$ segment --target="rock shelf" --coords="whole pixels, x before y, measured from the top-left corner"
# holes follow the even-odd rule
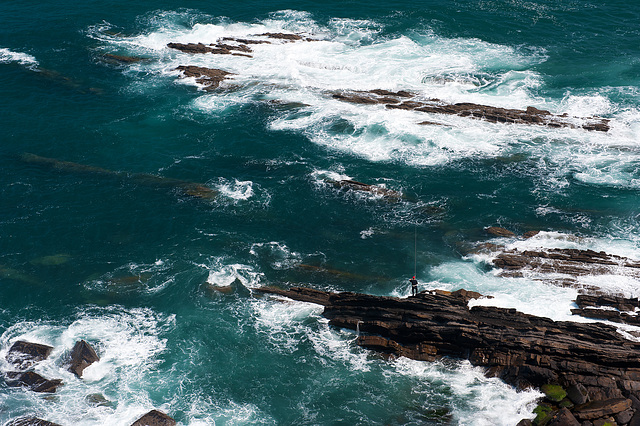
[[[469,360],[473,365],[484,367],[487,376],[500,378],[507,383],[519,388],[540,387],[544,385],[554,385],[567,390],[567,401],[563,406],[570,406],[569,416],[582,421],[603,418],[633,409],[631,397],[635,398],[640,389],[640,343],[627,340],[612,326],[596,323],[555,322],[549,319],[521,313],[514,309],[480,306],[468,307],[468,300],[483,297],[477,293],[460,290],[452,293],[444,291],[423,292],[415,296],[404,299],[352,293],[334,293],[305,288],[292,288],[288,290],[273,288],[261,288],[259,292],[324,305],[324,315],[333,326],[361,331],[357,341],[360,346],[391,355],[426,361],[431,361],[444,357]],[[558,402],[550,400],[547,417],[558,416],[561,408]]]

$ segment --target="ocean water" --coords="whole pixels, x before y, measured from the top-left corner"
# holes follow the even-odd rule
[[[487,255],[468,255],[464,248],[490,239],[482,229],[496,225],[518,232],[543,230],[533,239],[494,238],[489,241],[515,248],[591,248],[640,260],[640,6],[628,2],[579,0],[391,1],[262,2],[140,1],[31,2],[3,0],[0,11],[0,370],[8,370],[4,356],[14,340],[23,339],[55,346],[52,356],[35,370],[65,383],[53,397],[0,384],[0,424],[20,415],[33,415],[65,425],[128,425],[153,407],[165,411],[182,425],[305,424],[347,424],[512,425],[531,415],[539,393],[514,390],[460,359],[426,363],[403,359],[389,360],[355,346],[355,332],[329,327],[317,305],[250,296],[255,287],[301,285],[322,289],[407,297],[409,277],[415,273],[422,289],[469,289],[497,297],[475,302],[509,307],[566,321],[578,290],[553,286],[537,277],[505,278],[490,269]],[[340,102],[330,96],[338,90],[404,90],[450,102],[472,102],[518,110],[531,106],[576,118],[600,116],[611,120],[609,133],[489,122]],[[267,32],[299,33],[315,41],[253,45],[253,57],[186,54],[166,47],[167,43],[213,43],[224,37],[248,38]],[[192,79],[179,79],[179,64],[218,68],[235,74],[216,91],[206,92]],[[79,338],[94,344],[101,358],[78,379],[63,368],[65,357]],[[338,190],[328,181],[349,178],[403,192],[403,200],[392,202],[375,195]],[[579,278],[613,293],[640,297],[640,279],[623,275]],[[107,60],[105,53],[146,58],[133,64]],[[105,407],[91,402],[95,393],[111,402]],[[50,163],[24,160],[42,157],[69,163]],[[236,289],[228,295],[214,289],[231,285]],[[418,125],[426,119],[443,125]]]

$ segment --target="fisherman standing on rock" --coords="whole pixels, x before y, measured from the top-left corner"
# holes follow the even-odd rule
[[[418,282],[415,277],[414,275],[410,281],[411,285],[412,296],[416,296],[418,293]]]

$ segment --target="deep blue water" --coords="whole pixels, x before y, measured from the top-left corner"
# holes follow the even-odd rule
[[[318,306],[251,297],[249,289],[265,285],[304,285],[317,288],[399,296],[409,295],[408,278],[416,272],[422,288],[469,289],[496,296],[495,303],[562,320],[567,316],[576,290],[553,287],[535,278],[498,278],[481,258],[464,256],[469,247],[488,239],[484,227],[498,225],[517,232],[544,231],[527,244],[598,249],[640,259],[640,7],[626,2],[512,0],[393,2],[180,2],[41,2],[5,1],[0,6],[0,318],[2,358],[14,340],[27,339],[56,346],[52,358],[36,368],[43,376],[63,378],[65,384],[53,399],[0,385],[0,422],[28,413],[66,425],[127,425],[151,408],[163,409],[181,424],[515,424],[535,407],[536,392],[517,392],[458,360],[430,364],[404,360],[386,360],[355,346],[353,332],[329,328]],[[580,120],[594,115],[611,119],[609,133],[506,124],[341,103],[330,96],[338,90],[404,90],[450,102],[472,102],[517,109],[533,106]],[[301,33],[318,41],[256,45],[252,58],[223,55],[188,55],[165,47],[168,42],[214,42],[223,37],[249,37],[266,32]],[[80,337],[95,345],[102,359],[79,380],[64,369],[64,356]],[[174,71],[178,65],[207,66],[235,73],[218,91],[206,92]],[[329,181],[350,178],[404,193],[400,201],[336,189]],[[632,277],[599,277],[605,289],[638,296],[640,281]],[[107,60],[105,53],[146,58],[131,65]],[[100,408],[85,398],[98,392],[114,404]],[[214,290],[236,281],[243,287],[229,295]],[[197,184],[207,189],[205,198],[186,193]],[[25,161],[25,153],[65,162]],[[445,125],[417,125],[424,119]]]

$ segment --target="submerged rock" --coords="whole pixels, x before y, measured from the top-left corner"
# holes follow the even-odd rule
[[[101,407],[114,407],[115,403],[114,402],[107,399],[102,394],[98,393],[93,393],[95,394],[90,394],[86,396],[85,400],[89,403],[96,406]]]
[[[67,369],[79,378],[81,377],[84,369],[93,363],[99,361],[99,358],[94,349],[84,340],[79,340],[74,346],[70,355],[70,365]]]
[[[150,59],[146,58],[134,56],[128,56],[112,54],[103,54],[102,57],[104,61],[114,64],[122,63],[123,64],[128,64],[147,61]]]
[[[346,190],[352,190],[357,191],[366,192],[389,199],[397,200],[403,197],[403,194],[400,192],[385,188],[381,186],[369,184],[364,183],[352,180],[338,180],[340,181],[329,180],[329,182],[335,187],[339,189]]]
[[[50,158],[44,157],[29,153],[23,153],[19,158],[26,163],[50,167],[61,171],[73,173],[84,173],[93,174],[118,178],[128,179],[137,184],[152,187],[178,189],[184,194],[193,197],[203,199],[212,199],[217,196],[218,191],[212,189],[203,184],[143,173],[132,173],[108,170],[103,168]],[[0,277],[4,269],[0,268]]]
[[[22,370],[26,369],[47,358],[53,349],[53,347],[47,345],[23,341],[16,341],[9,350],[6,356],[6,360],[15,367]]]
[[[485,232],[490,235],[494,236],[503,237],[515,237],[515,233],[504,228],[493,226],[485,229]]]
[[[5,373],[5,381],[8,386],[13,387],[27,387],[34,392],[45,393],[55,393],[58,387],[62,384],[62,380],[58,379],[49,380],[32,371],[25,372],[9,372]]]
[[[131,426],[176,426],[176,421],[172,418],[164,413],[157,410],[152,410],[133,423]]]
[[[43,266],[58,266],[69,262],[73,258],[67,254],[58,254],[56,255],[45,256],[31,260],[30,262],[32,265]]]

